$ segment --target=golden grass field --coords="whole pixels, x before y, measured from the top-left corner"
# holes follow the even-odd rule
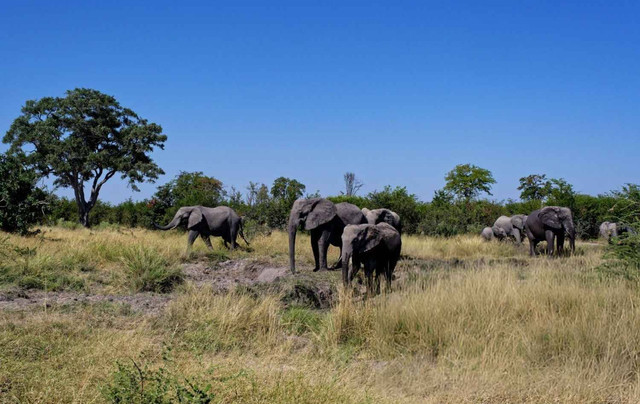
[[[242,292],[214,293],[208,285],[196,286],[187,279],[170,293],[169,302],[158,312],[147,312],[112,302],[54,305],[0,310],[0,403],[109,403],[106,387],[113,382],[118,363],[163,367],[180,379],[209,386],[215,403],[539,403],[562,402],[593,403],[640,403],[640,295],[637,283],[601,271],[603,245],[579,242],[576,256],[565,258],[528,257],[528,247],[499,242],[485,243],[478,237],[467,236],[448,239],[404,236],[403,255],[391,293],[369,299],[341,290],[337,271],[318,275],[335,284],[338,295],[330,309],[322,310],[287,304],[278,294]],[[278,232],[253,238],[251,248],[227,252],[220,242],[214,242],[215,252],[208,252],[199,239],[187,256],[185,233],[122,229],[97,230],[46,228],[43,236],[27,238],[0,234],[0,296],[12,296],[30,286],[60,293],[129,295],[141,290],[147,268],[178,276],[183,263],[252,259],[284,267],[288,265],[286,234]],[[307,236],[299,235],[297,254],[301,276],[312,269],[312,257]],[[337,258],[337,251],[331,250],[330,263]],[[283,282],[296,282],[296,277],[288,276]]]

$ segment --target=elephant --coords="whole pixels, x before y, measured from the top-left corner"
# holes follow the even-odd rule
[[[225,206],[219,206],[214,208],[199,206],[188,206],[184,207],[180,207],[174,216],[173,220],[166,226],[161,226],[154,223],[155,228],[162,230],[169,230],[175,228],[183,222],[187,220],[188,238],[187,252],[199,234],[209,249],[213,249],[209,236],[218,236],[223,238],[226,247],[229,248],[227,243],[230,243],[232,250],[237,247],[236,240],[238,233],[248,246],[249,244],[243,233],[243,220],[232,208]]]
[[[564,249],[564,243],[565,233],[569,237],[571,253],[575,253],[575,241],[576,233],[573,221],[572,212],[568,207],[549,206],[534,211],[529,214],[525,224],[526,233],[529,240],[530,250],[531,257],[536,254],[536,246],[541,241],[547,241],[547,253],[550,257],[554,252],[554,239],[557,240],[557,251],[560,255]]]
[[[511,217],[505,216],[500,216],[494,223],[492,230],[494,236],[500,240],[502,240],[509,236],[513,237],[518,244],[521,243],[527,216],[519,214]]]
[[[342,236],[342,259],[343,263],[342,272],[343,282],[345,287],[349,286],[358,270],[360,263],[364,266],[365,275],[367,279],[367,289],[369,294],[379,293],[380,276],[385,276],[387,292],[391,289],[392,274],[400,257],[402,243],[400,233],[392,226],[385,222],[377,224],[346,225]],[[350,269],[350,260],[353,260],[353,269]],[[373,277],[375,271],[375,284]]]
[[[618,236],[617,225],[616,223],[612,222],[605,221],[600,225],[599,230],[601,236],[607,240],[609,240],[613,237],[617,237]]]
[[[485,227],[481,232],[481,237],[486,241],[490,241],[492,240],[494,236],[493,231],[491,227]]]
[[[398,214],[388,209],[384,208],[370,210],[366,208],[362,208],[362,212],[365,216],[368,224],[377,224],[383,222],[389,223],[392,226],[399,232],[402,233],[402,225],[400,217]]]
[[[327,251],[330,244],[342,248],[341,236],[346,225],[366,223],[366,218],[359,208],[352,204],[344,202],[336,204],[323,198],[296,199],[291,210],[288,225],[290,266],[291,271],[295,274],[295,243],[298,226],[303,226],[306,230],[310,231],[312,248],[315,262],[314,272],[320,270],[327,270]],[[342,266],[340,260],[334,267]]]
[[[613,237],[617,237],[630,234],[632,235],[636,234],[635,230],[629,226],[623,224],[612,222],[604,221],[600,226],[600,235],[604,238],[610,242]]]

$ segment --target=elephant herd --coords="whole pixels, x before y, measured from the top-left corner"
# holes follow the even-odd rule
[[[360,209],[355,205],[345,202],[335,204],[324,198],[297,199],[291,210],[288,225],[290,270],[295,273],[295,248],[297,228],[302,227],[310,233],[315,265],[314,271],[329,269],[327,262],[327,252],[330,244],[340,248],[340,259],[332,268],[342,268],[342,277],[345,285],[349,285],[355,276],[361,264],[363,266],[369,292],[378,291],[380,278],[384,277],[389,289],[394,269],[400,257],[401,245],[401,221],[398,214],[388,209]]]
[[[402,223],[398,214],[388,209],[361,209],[350,203],[335,203],[323,198],[297,199],[291,208],[288,225],[290,271],[295,274],[295,247],[297,230],[301,227],[309,231],[315,266],[313,271],[328,270],[327,253],[330,244],[340,248],[340,259],[330,269],[342,268],[343,284],[349,286],[359,269],[363,266],[369,292],[378,292],[381,277],[386,279],[386,288],[390,287],[393,272],[399,259],[402,245],[401,237]],[[560,255],[564,250],[564,239],[568,236],[571,253],[575,253],[575,242],[576,232],[571,211],[568,207],[549,206],[534,211],[527,215],[500,216],[491,227],[485,227],[480,234],[485,240],[513,238],[519,245],[525,236],[529,241],[530,256],[536,255],[536,245],[543,240],[547,243],[547,255],[554,255],[554,248]],[[153,225],[162,230],[172,229],[185,222],[188,230],[188,250],[199,235],[210,249],[210,236],[221,236],[226,247],[229,242],[231,250],[237,247],[236,239],[238,235],[249,245],[243,233],[243,220],[233,209],[223,206],[212,208],[198,206],[180,207],[168,226]],[[605,221],[600,227],[602,237],[609,239],[634,231],[630,227]]]
[[[511,237],[520,244],[524,235],[529,240],[530,254],[535,256],[537,244],[542,241],[547,241],[547,255],[554,255],[554,243],[558,254],[562,254],[564,250],[564,239],[568,236],[571,252],[575,252],[575,241],[576,233],[571,210],[567,207],[549,206],[534,211],[527,215],[518,214],[511,217],[501,216],[497,219],[492,227],[487,227],[482,230],[481,236],[488,241],[494,238],[501,240]]]

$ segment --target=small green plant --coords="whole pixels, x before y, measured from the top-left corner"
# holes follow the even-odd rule
[[[110,381],[102,389],[102,395],[108,402],[115,403],[146,404],[184,403],[203,404],[211,403],[215,397],[210,383],[202,387],[199,381],[178,376],[173,370],[173,365],[166,353],[163,357],[163,365],[154,371],[148,363],[141,364],[132,359],[130,363],[116,362],[117,370],[112,373]]]
[[[134,246],[124,250],[121,260],[125,267],[127,280],[131,288],[136,291],[147,291],[161,293],[167,293],[172,291],[175,286],[183,281],[183,276],[181,268],[170,265],[165,257],[159,254],[155,250],[142,246]]]

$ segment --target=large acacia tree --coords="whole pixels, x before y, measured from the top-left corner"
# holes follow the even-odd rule
[[[138,190],[136,184],[148,180],[152,182],[165,172],[151,160],[150,154],[156,146],[163,149],[166,138],[160,126],[141,118],[133,111],[120,105],[115,98],[92,89],[77,88],[66,92],[66,97],[47,97],[26,102],[19,117],[15,119],[2,141],[11,145],[8,152],[23,155],[25,164],[35,168],[41,175],[55,177],[54,185],[73,188],[79,211],[79,220],[86,227],[90,226],[89,213],[96,203],[102,186],[117,173],[127,181],[133,190]],[[89,195],[84,195],[88,185]]]

